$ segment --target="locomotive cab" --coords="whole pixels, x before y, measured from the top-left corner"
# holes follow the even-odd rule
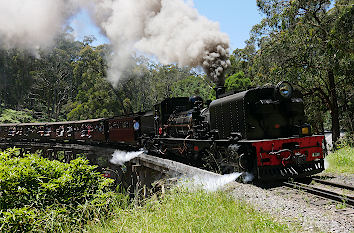
[[[155,105],[154,110],[155,113],[154,116],[155,123],[154,121],[156,131],[155,134],[161,136],[166,136],[169,134],[176,136],[178,136],[171,131],[172,128],[179,127],[183,132],[187,126],[188,129],[190,114],[189,116],[189,111],[193,108],[193,104],[188,97],[178,97],[174,98],[170,98],[166,99],[159,104]],[[176,122],[176,117],[179,118]]]

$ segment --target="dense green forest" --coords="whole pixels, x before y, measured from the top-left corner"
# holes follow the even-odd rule
[[[166,97],[199,95],[206,99],[214,99],[213,84],[209,78],[198,70],[190,67],[179,67],[175,64],[162,65],[147,57],[131,56],[133,61],[118,84],[114,86],[107,80],[108,62],[112,52],[110,45],[91,46],[94,38],[88,37],[81,41],[76,41],[69,31],[61,33],[56,40],[56,45],[50,51],[44,50],[35,55],[31,52],[17,49],[6,50],[0,48],[0,122],[20,122],[73,120],[104,117],[147,110]],[[304,0],[291,1],[271,0],[258,0],[257,4],[264,17],[260,23],[254,26],[250,33],[250,37],[245,48],[234,50],[230,57],[231,65],[226,72],[226,85],[229,90],[239,90],[286,80],[291,82],[305,94],[306,112],[315,132],[321,132],[325,129],[333,130],[333,140],[338,140],[340,130],[345,130],[351,138],[354,131],[353,109],[354,97],[354,55],[353,50],[354,0],[339,0],[335,1],[319,0],[308,1]]]

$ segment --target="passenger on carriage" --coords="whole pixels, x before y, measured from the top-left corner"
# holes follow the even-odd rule
[[[45,137],[50,137],[52,130],[50,126],[48,126],[45,131],[44,134]]]

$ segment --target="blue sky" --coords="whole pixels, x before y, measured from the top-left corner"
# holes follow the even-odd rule
[[[256,0],[194,0],[194,4],[200,13],[205,16],[211,20],[219,22],[221,30],[229,35],[231,44],[231,49],[242,48],[245,46],[244,41],[249,38],[249,33],[253,25],[258,24],[261,20],[261,15],[257,9]]]
[[[221,30],[229,35],[231,44],[231,49],[242,48],[245,46],[244,41],[249,38],[249,33],[253,25],[258,24],[261,20],[261,15],[257,9],[256,0],[194,0],[194,5],[201,15],[205,16],[211,20],[219,22]],[[72,19],[70,25],[74,28],[76,39],[82,40],[85,35],[94,35],[97,40],[94,45],[110,42],[100,33],[99,30],[94,24],[85,11],[81,11],[77,16]]]

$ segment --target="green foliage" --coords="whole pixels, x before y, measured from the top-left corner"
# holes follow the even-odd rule
[[[354,148],[349,146],[344,146],[344,147],[338,150],[333,153],[330,153],[326,158],[326,162],[328,163],[328,167],[325,172],[334,173],[343,173],[354,174]]]
[[[88,225],[86,229],[90,232],[292,232],[287,226],[277,223],[265,214],[254,209],[243,202],[234,200],[232,197],[225,193],[221,192],[208,193],[204,191],[191,192],[182,188],[174,188],[162,197],[158,198],[155,196],[147,200],[144,206],[136,206],[126,209],[118,208],[115,212],[116,217],[111,220]]]
[[[32,83],[30,92],[28,96],[28,102],[27,106],[36,111],[38,115],[38,119],[41,121],[51,121],[52,119],[56,121],[65,117],[62,110],[67,101],[72,99],[72,94],[75,93],[75,88],[73,77],[73,68],[71,64],[73,61],[77,59],[79,49],[81,48],[82,44],[74,39],[69,33],[63,33],[58,35],[55,46],[49,51],[40,51],[40,59],[36,59],[31,68]]]
[[[32,78],[30,74],[31,70],[32,70],[35,58],[28,52],[15,49],[8,50],[4,50],[0,48],[0,105],[4,104],[6,108],[16,108],[20,106],[26,105],[26,97],[30,91],[30,88],[32,84]]]
[[[171,97],[183,97],[198,96],[202,97],[204,101],[214,98],[212,97],[213,90],[209,83],[206,81],[204,77],[200,76],[189,76],[176,82],[172,84],[171,89],[171,93],[172,91]]]
[[[255,71],[254,58],[256,54],[256,49],[254,44],[248,43],[246,47],[243,49],[235,49],[233,52],[230,56],[230,62],[231,64],[227,69],[225,73],[225,77],[227,78],[240,72],[243,72],[243,75],[248,78],[252,79],[256,76]]]
[[[18,152],[15,148],[4,152],[0,152],[0,231],[4,232],[53,231],[61,231],[67,229],[74,229],[79,227],[87,221],[100,214],[105,214],[112,208],[113,204],[119,204],[121,200],[124,200],[123,196],[118,195],[111,191],[112,184],[113,180],[103,178],[100,173],[96,172],[96,167],[88,165],[88,161],[84,159],[80,158],[73,160],[69,163],[62,163],[58,161],[51,161],[36,155],[29,154],[22,157],[18,157]]]
[[[226,79],[225,83],[225,87],[226,87],[228,91],[234,90],[235,91],[239,91],[247,89],[248,85],[249,87],[251,83],[251,81],[249,78],[245,77],[245,75],[243,71],[239,71],[238,73],[232,75]]]
[[[106,74],[105,74],[107,67],[106,63],[104,59],[104,54],[107,52],[105,47],[101,46],[96,48],[87,45],[81,49],[79,53],[79,58],[72,63],[74,79],[77,84],[77,94],[74,101],[67,104],[65,108],[68,112],[67,117],[70,120],[80,120],[97,118],[108,117],[122,113],[120,106],[123,104],[120,104],[112,85],[106,79]]]
[[[131,109],[135,112],[151,110],[154,105],[166,98],[181,96],[187,97],[195,95],[199,95],[205,100],[213,98],[213,91],[209,82],[205,77],[197,74],[190,68],[186,67],[181,68],[175,65],[171,65],[151,64],[151,62],[145,58],[141,57],[134,58],[136,63],[130,67],[130,70],[124,73],[124,77],[117,85],[115,89],[121,103],[125,105],[124,101],[129,99],[131,104]],[[124,112],[130,112],[129,108],[124,107]]]
[[[0,123],[23,123],[32,122],[34,121],[31,111],[28,110],[18,111],[11,109],[6,109],[2,110],[0,107]]]

